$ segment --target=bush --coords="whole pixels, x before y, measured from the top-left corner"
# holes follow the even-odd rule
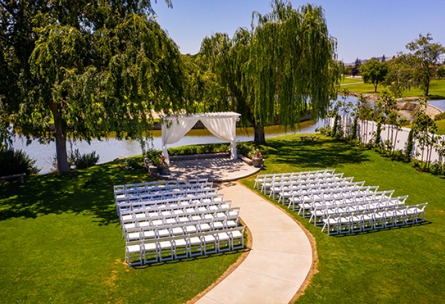
[[[202,154],[219,153],[226,152],[230,151],[230,145],[228,144],[205,144],[203,145],[193,145],[185,146],[181,147],[171,148],[168,150],[170,155],[172,156],[185,155]]]
[[[33,174],[37,174],[40,170],[35,166],[36,160],[29,157],[26,153],[21,150],[5,149],[0,149],[0,168],[1,176],[13,175],[16,174],[25,173],[28,175]]]
[[[78,149],[77,149],[73,152],[71,152],[71,154],[69,158],[69,163],[75,166],[76,169],[83,169],[91,167],[95,165],[96,165],[99,160],[100,156],[96,154],[96,150],[90,153],[82,154],[81,155]]]
[[[434,118],[435,121],[442,120],[444,120],[445,118],[445,112],[443,112],[441,113],[436,115]]]
[[[162,151],[157,149],[149,149],[145,154],[145,155],[151,162],[153,166],[156,166],[160,164]]]

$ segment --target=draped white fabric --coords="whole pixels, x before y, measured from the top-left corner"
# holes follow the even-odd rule
[[[176,117],[170,118],[165,118],[162,124],[162,152],[164,156],[167,163],[170,163],[169,157],[166,145],[175,143],[181,139],[187,133],[191,130],[198,120],[198,118],[188,117],[184,117],[180,118]]]
[[[201,121],[208,130],[219,139],[229,141],[231,142],[231,153],[232,159],[236,159],[237,157],[236,145],[235,141],[236,135],[236,125],[237,117],[225,117],[217,118],[209,116],[210,117],[204,117],[200,118]]]
[[[163,118],[162,123],[162,151],[167,163],[170,163],[168,152],[166,146],[177,142],[195,125],[198,120],[201,120],[205,127],[215,136],[222,140],[231,141],[231,153],[232,159],[236,159],[237,155],[235,137],[236,139],[236,123],[239,118],[240,114],[232,112],[222,112],[220,113],[208,113],[192,115],[172,116]]]

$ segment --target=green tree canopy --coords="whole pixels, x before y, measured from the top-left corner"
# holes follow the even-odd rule
[[[419,87],[424,91],[424,96],[428,96],[429,92],[430,82],[433,76],[435,66],[438,62],[441,55],[445,53],[445,48],[441,44],[437,43],[432,43],[433,38],[429,32],[426,36],[419,34],[419,38],[407,44],[406,47],[410,52],[411,50],[411,54],[416,60],[410,61],[414,63],[413,67],[416,72],[415,74],[415,78]]]
[[[384,81],[388,72],[388,70],[386,62],[381,62],[379,59],[374,57],[362,64],[360,68],[364,83],[370,83],[374,85],[375,92],[377,92],[378,85]]]
[[[265,143],[264,126],[273,123],[278,119],[283,126],[293,128],[306,113],[310,110],[314,117],[324,117],[327,113],[330,99],[336,95],[336,84],[340,75],[340,66],[336,61],[336,40],[329,35],[322,8],[309,5],[302,6],[297,10],[293,8],[290,2],[277,0],[272,5],[272,12],[265,15],[254,13],[251,30],[240,28],[231,40],[226,34],[218,33],[203,40],[199,55],[205,65],[204,69],[211,71],[223,89],[217,91],[218,95],[207,94],[206,102],[210,103],[217,99],[218,106],[232,109],[241,113],[244,120],[248,120],[255,130],[255,144]]]
[[[105,136],[111,131],[115,131],[118,137],[141,138],[144,131],[152,126],[152,110],[176,110],[182,102],[183,75],[181,58],[176,45],[150,16],[152,9],[150,1],[136,1],[102,1],[98,2],[80,1],[46,1],[34,2],[10,1],[2,4],[0,43],[3,52],[0,58],[1,69],[8,77],[3,79],[0,94],[2,98],[1,106],[4,111],[2,115],[3,125],[11,123],[26,136],[47,139],[55,138],[59,173],[69,171],[67,159],[66,140],[70,138],[88,140]]]

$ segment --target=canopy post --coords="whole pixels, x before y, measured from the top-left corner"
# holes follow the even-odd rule
[[[231,141],[230,149],[231,155],[231,157],[233,160],[238,159],[237,151],[236,147],[236,143],[234,139],[233,141]]]

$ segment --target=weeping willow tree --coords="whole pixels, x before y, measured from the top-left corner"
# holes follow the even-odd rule
[[[120,137],[141,138],[146,130],[151,128],[153,123],[152,110],[174,110],[182,106],[183,86],[182,62],[177,46],[151,17],[153,13],[150,0],[120,1],[113,0],[94,2],[78,1],[45,1],[35,2],[9,1],[2,5],[0,41],[3,51],[0,62],[10,75],[0,90],[0,108],[7,114],[0,117],[20,130],[23,135],[42,140],[55,140],[58,172],[69,172],[66,146],[67,140],[76,139],[87,140],[104,137],[113,130]]]
[[[271,13],[264,15],[254,13],[251,30],[240,28],[231,39],[220,33],[203,40],[200,52],[202,58],[208,63],[207,68],[213,72],[225,89],[226,95],[220,103],[221,107],[229,108],[241,113],[245,123],[249,123],[254,127],[255,133],[254,138],[255,144],[265,144],[264,127],[278,120],[283,127],[294,129],[302,117],[310,111],[313,118],[324,117],[327,113],[330,99],[336,96],[336,87],[340,74],[340,69],[336,59],[336,40],[329,35],[322,8],[306,5],[294,10],[290,2],[276,0],[273,4]]]

